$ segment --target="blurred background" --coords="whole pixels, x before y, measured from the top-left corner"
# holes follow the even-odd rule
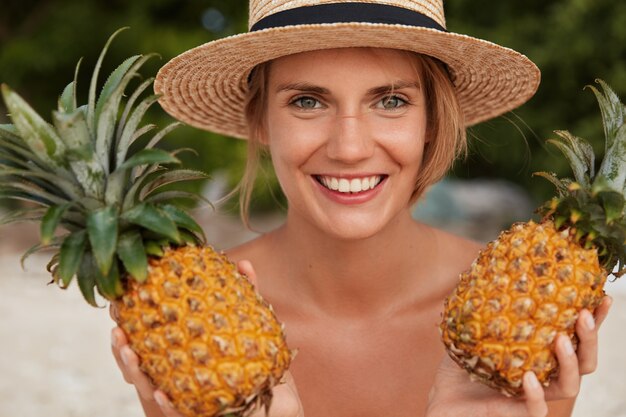
[[[555,149],[545,145],[545,140],[554,137],[553,131],[566,129],[591,141],[600,157],[604,138],[594,94],[582,88],[600,78],[608,82],[621,97],[626,97],[626,2],[610,0],[513,0],[505,1],[471,0],[449,0],[445,2],[449,30],[487,39],[522,52],[540,66],[543,81],[536,96],[517,111],[470,129],[470,156],[456,164],[450,176],[432,188],[415,209],[416,218],[483,241],[494,238],[498,231],[515,221],[529,218],[535,206],[551,195],[552,186],[531,174],[538,170],[570,175],[565,160]],[[46,287],[45,256],[35,256],[27,263],[26,273],[19,268],[19,253],[38,241],[37,227],[26,224],[0,228],[0,416],[95,416],[140,415],[134,393],[122,380],[108,352],[109,314],[88,307],[72,287],[61,297],[57,288]],[[185,50],[212,40],[247,30],[247,0],[0,0],[0,80],[19,92],[42,115],[48,118],[62,89],[72,80],[77,61],[82,57],[82,71],[78,76],[79,98],[86,99],[91,71],[104,42],[118,27],[129,26],[112,45],[103,65],[102,78],[124,59],[135,54],[157,52],[161,58],[150,60],[141,73],[151,77],[163,63]],[[245,142],[182,126],[169,135],[163,146],[196,148],[198,155],[187,155],[185,165],[211,173],[211,180],[198,185],[211,200],[219,197],[236,185],[242,174],[246,151]],[[615,308],[604,332],[600,371],[588,379],[576,412],[578,416],[626,417],[626,390],[622,386],[626,373],[626,362],[617,350],[626,340],[620,340],[626,320],[626,309]],[[254,236],[239,223],[235,201],[214,210],[197,210],[210,241],[222,249]],[[284,200],[270,169],[261,174],[253,201],[253,224],[259,231],[268,230],[280,222]],[[164,127],[171,119],[155,105],[146,120]],[[607,288],[626,304],[626,291],[622,282]],[[15,209],[15,203],[0,200],[0,214]],[[7,112],[0,102],[0,123],[8,123]]]

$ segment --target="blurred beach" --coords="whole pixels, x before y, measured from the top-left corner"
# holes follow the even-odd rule
[[[75,284],[64,292],[54,285],[45,285],[51,279],[45,268],[49,258],[47,254],[35,254],[27,260],[23,270],[20,265],[20,254],[38,240],[38,229],[32,224],[9,225],[0,229],[0,407],[0,417],[82,417],[139,417],[143,415],[133,388],[124,382],[110,352],[110,329],[114,327],[106,308],[99,309],[91,307],[84,302]],[[601,331],[599,364],[597,372],[585,377],[574,417],[626,417],[626,390],[623,385],[626,378],[626,361],[622,352],[626,341],[626,279],[607,285],[606,289],[615,299],[613,308]],[[207,209],[197,213],[210,241],[220,248],[227,248],[255,236],[233,217],[215,213]],[[281,215],[270,215],[253,220],[260,231],[271,229],[280,223]]]

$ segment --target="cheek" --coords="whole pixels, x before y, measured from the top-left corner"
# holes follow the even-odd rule
[[[268,119],[267,140],[270,151],[274,160],[281,163],[298,166],[305,163],[323,143],[323,128],[320,123],[313,120],[300,120],[278,114],[269,114]]]
[[[420,165],[424,154],[425,138],[425,124],[419,119],[410,123],[398,123],[387,126],[387,129],[381,129],[380,134],[383,138],[380,142],[385,144],[387,151],[398,164],[402,166],[411,166]]]

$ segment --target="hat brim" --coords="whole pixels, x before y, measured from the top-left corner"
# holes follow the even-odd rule
[[[163,66],[158,73],[154,85],[155,92],[161,95],[160,104],[172,116],[194,127],[238,138],[245,139],[248,133],[244,112],[249,72],[257,65],[280,57],[313,50],[352,47],[392,48],[416,52],[434,57],[448,65],[467,127],[503,114],[523,104],[536,92],[540,81],[540,70],[527,57],[515,51],[490,42],[464,35],[425,28],[399,25],[363,23],[338,23],[291,26],[268,29],[236,35],[200,45],[174,58]]]

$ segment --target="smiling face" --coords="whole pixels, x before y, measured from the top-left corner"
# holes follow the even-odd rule
[[[267,87],[267,103],[264,138],[269,148],[276,173],[289,203],[289,219],[303,221],[340,238],[363,238],[375,234],[395,219],[410,218],[409,204],[414,190],[423,155],[426,132],[426,115],[425,100],[416,66],[411,55],[395,50],[352,48],[308,52],[281,58],[271,62]]]

